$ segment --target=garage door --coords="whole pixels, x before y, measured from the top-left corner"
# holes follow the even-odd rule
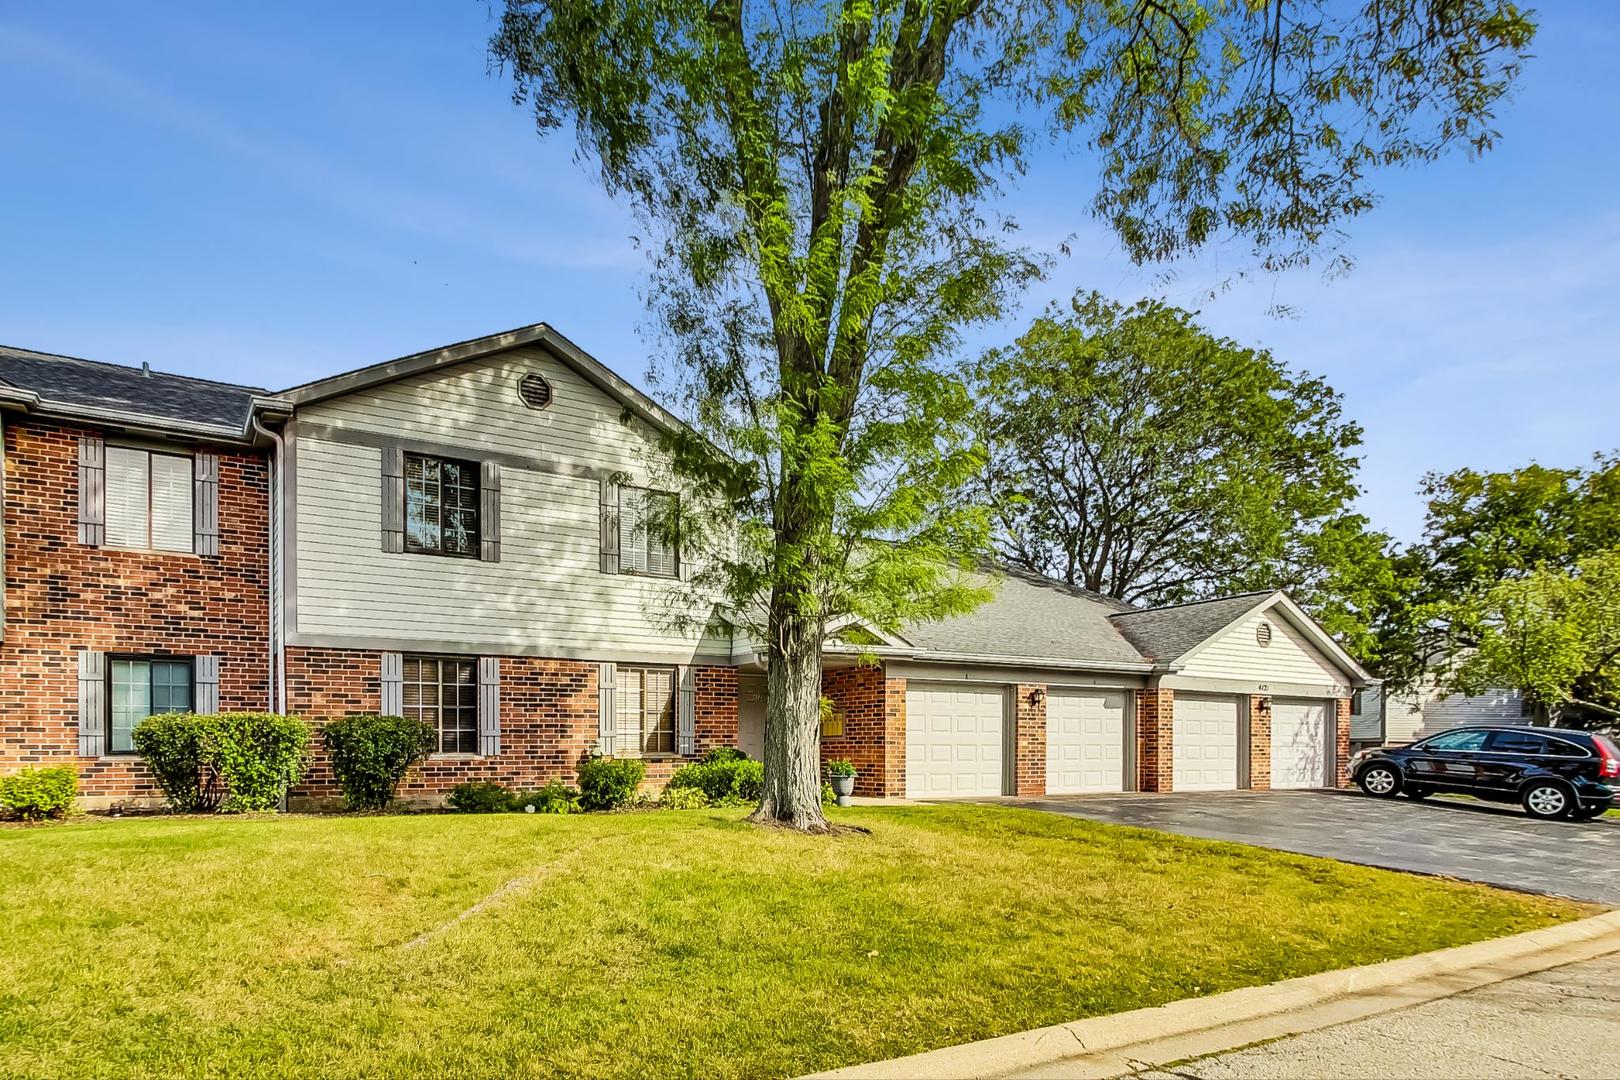
[[[1201,695],[1177,691],[1174,698],[1173,747],[1173,791],[1231,790],[1238,786],[1238,707],[1236,699],[1229,695]]]
[[[971,687],[942,684],[912,684],[907,688],[906,747],[906,795],[916,797],[1002,795],[1005,694],[1001,687]]]
[[[1313,788],[1326,786],[1326,778],[1333,745],[1330,732],[1328,703],[1320,700],[1274,699],[1272,706],[1271,765],[1271,787],[1276,788]]]
[[[1046,791],[1050,794],[1089,792],[1118,792],[1124,790],[1124,743],[1126,723],[1126,691],[1085,691],[1052,689],[1047,697],[1047,754]]]

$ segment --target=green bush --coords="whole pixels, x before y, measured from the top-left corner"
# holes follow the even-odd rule
[[[671,788],[694,788],[700,790],[713,805],[733,805],[756,802],[760,799],[763,788],[763,766],[761,762],[740,756],[711,758],[684,765],[675,771],[669,783]]]
[[[499,813],[514,810],[516,798],[513,792],[499,783],[491,781],[476,781],[459,784],[452,788],[447,797],[447,803],[454,810],[465,813]]]
[[[364,714],[335,719],[325,726],[323,737],[333,770],[350,809],[383,809],[390,803],[407,770],[433,752],[437,744],[437,731],[428,722],[401,717]]]
[[[707,751],[700,761],[706,763],[748,760],[748,754],[739,748],[728,746],[716,746]]]
[[[853,777],[857,775],[857,769],[850,761],[843,759],[834,759],[826,762],[825,767],[828,776],[837,777]]]
[[[47,818],[63,818],[73,811],[77,792],[77,773],[73,767],[64,765],[51,767],[29,767],[9,776],[0,777],[0,816],[38,822]]]
[[[581,763],[578,773],[581,807],[586,810],[613,810],[628,806],[633,800],[638,786],[645,776],[645,764],[636,759],[588,758]]]
[[[698,788],[666,786],[659,799],[659,808],[667,810],[686,810],[707,808],[710,804],[708,797]]]
[[[132,731],[132,744],[152,773],[171,811],[185,813],[211,812],[218,809],[224,795],[219,772],[208,765],[204,726],[196,715],[188,713],[167,713],[148,717],[140,721]]]
[[[172,809],[183,812],[219,811],[233,812],[274,810],[303,772],[310,733],[309,725],[297,716],[244,712],[212,714],[171,713],[145,718],[132,731],[132,744],[146,761]]]
[[[516,798],[513,808],[520,811],[529,811],[532,807],[533,813],[564,814],[576,812],[580,809],[580,791],[575,788],[557,779],[538,789],[522,794]]]

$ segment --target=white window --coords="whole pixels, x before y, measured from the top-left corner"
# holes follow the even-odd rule
[[[190,552],[194,544],[193,497],[193,461],[192,457],[111,446],[106,448],[106,542],[108,546]]]
[[[670,534],[675,525],[677,503],[673,494],[638,488],[620,488],[620,572],[675,577],[678,571],[678,552]]]

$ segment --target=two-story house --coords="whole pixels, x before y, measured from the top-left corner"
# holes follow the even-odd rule
[[[673,497],[655,435],[681,421],[542,323],[348,372],[275,393],[15,350],[0,350],[0,409],[5,410],[5,605],[0,674],[9,708],[0,768],[47,760],[76,759],[92,805],[152,795],[127,736],[140,717],[169,708],[268,708],[320,719],[362,711],[419,716],[438,730],[438,752],[407,781],[405,796],[430,800],[467,778],[530,786],[570,776],[586,752],[646,758],[653,783],[713,745],[739,745],[757,756],[763,744],[764,684],[760,649],[713,618],[722,604],[679,587],[694,557],[645,525]],[[993,600],[969,615],[884,636],[859,627],[828,647],[823,689],[835,705],[822,753],[856,762],[862,794],[938,796],[1325,786],[1345,782],[1351,691],[1368,683],[1365,671],[1284,594],[1261,593],[1147,611],[1031,575],[1005,572]],[[318,805],[336,793],[316,742],[314,766],[295,800]],[[671,603],[694,605],[673,621]]]

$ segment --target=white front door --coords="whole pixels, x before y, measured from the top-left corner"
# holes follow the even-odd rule
[[[908,685],[906,727],[906,794],[911,797],[969,796],[1001,795],[1003,791],[1003,748],[1006,706],[1005,688],[912,682]]]
[[[1173,743],[1173,791],[1235,790],[1238,785],[1239,722],[1238,701],[1234,696],[1176,692],[1174,698]]]
[[[1329,703],[1322,700],[1274,699],[1272,706],[1271,739],[1271,787],[1275,789],[1294,788],[1319,788],[1327,785],[1328,763],[1332,756],[1332,744]]]
[[[1090,792],[1118,792],[1124,790],[1127,690],[1092,690],[1050,689],[1046,703],[1047,760],[1046,773],[1046,793],[1051,794]]]
[[[764,752],[764,731],[766,692],[766,681],[764,676],[739,676],[738,747],[750,757],[762,761]]]

